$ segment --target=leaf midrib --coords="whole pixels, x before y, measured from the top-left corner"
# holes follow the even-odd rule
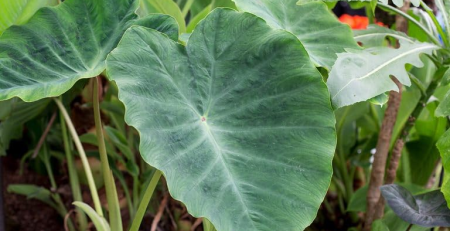
[[[251,224],[255,231],[257,229],[255,226],[254,222],[250,215],[248,207],[244,201],[243,195],[242,195],[237,186],[233,176],[229,168],[228,167],[224,157],[223,154],[222,150],[218,143],[209,126],[205,120],[204,125],[204,126],[203,126],[206,133],[207,138],[211,143],[213,146],[215,151],[218,155],[219,159],[222,164],[234,190],[238,196],[241,203],[245,211],[244,212]]]

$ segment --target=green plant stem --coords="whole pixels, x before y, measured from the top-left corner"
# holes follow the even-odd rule
[[[118,230],[122,230],[122,223],[119,204],[115,184],[111,170],[109,164],[103,132],[100,109],[99,98],[99,77],[97,77],[92,79],[93,83],[93,99],[94,117],[99,150],[102,169],[105,184],[106,194],[108,204],[109,214],[109,218],[110,226],[113,231]]]
[[[80,185],[74,162],[74,158],[71,152],[70,144],[69,139],[67,132],[66,123],[62,114],[63,113],[59,113],[60,115],[60,119],[61,129],[64,145],[68,170],[69,180],[71,187],[73,197],[74,201],[83,201],[81,191]],[[80,231],[83,231],[87,229],[87,218],[85,214],[81,209],[77,207],[76,210],[76,215]]]
[[[365,10],[366,16],[367,16],[369,20],[369,24],[374,24],[375,22],[374,13],[373,15],[374,10],[373,12],[374,9],[372,9],[372,6],[368,7],[366,5]]]
[[[138,177],[134,176],[133,177],[133,206],[134,210],[138,207],[139,195],[139,181]]]
[[[425,10],[432,20],[437,29],[437,30],[443,41],[446,47],[449,47],[449,42],[447,36],[443,30],[443,29],[440,24],[437,20],[435,16],[433,11],[422,1],[421,0],[420,5],[421,5],[424,10],[425,8]]]
[[[135,212],[135,208],[133,205],[133,201],[130,195],[129,189],[127,184],[123,176],[119,170],[113,170],[113,173],[116,177],[122,186],[123,190],[124,190],[125,198],[126,199],[129,210],[130,217],[134,217]]]
[[[194,2],[194,0],[187,0],[187,1],[182,10],[182,13],[183,17],[186,17],[191,7]]]
[[[158,182],[161,176],[161,172],[157,169],[156,171],[153,175],[151,180],[147,187],[147,188],[139,204],[138,210],[137,210],[131,226],[130,231],[138,231],[141,224],[143,218],[147,209],[147,207],[154,192]]]
[[[75,128],[64,106],[60,100],[55,98],[54,100],[59,108],[66,122],[66,124],[78,151],[83,165],[91,194],[93,201],[95,209],[99,216],[103,217],[103,213],[99,197],[94,179],[92,173],[87,157]]]
[[[65,217],[68,212],[60,196],[56,191],[58,187],[57,186],[51,166],[50,160],[50,156],[47,145],[43,143],[43,152],[44,156],[42,158],[50,181],[52,197],[56,203],[58,208],[58,211],[62,217]],[[68,223],[68,227],[71,231],[75,230],[74,226],[71,220],[69,219],[67,225]]]
[[[450,21],[449,16],[445,9],[445,6],[442,0],[435,0],[435,3],[443,15],[443,17],[442,17],[444,21],[445,26],[447,33],[447,38],[450,39]]]
[[[406,19],[414,24],[419,27],[422,31],[426,33],[428,37],[432,40],[432,42],[439,46],[441,45],[440,41],[434,36],[432,32],[431,32],[426,28],[419,22],[412,17],[406,13],[392,6],[384,4],[379,2],[378,5],[380,8],[386,11],[392,11],[399,15],[400,15],[406,18]]]

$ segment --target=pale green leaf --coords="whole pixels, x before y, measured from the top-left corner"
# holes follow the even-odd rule
[[[203,19],[210,13],[213,8],[212,4],[211,4],[206,7],[193,18],[190,21],[188,26],[186,30],[187,33],[191,33],[195,28],[199,22]]]
[[[138,6],[138,2],[133,0],[68,0],[53,8],[43,8],[27,23],[21,26],[13,26],[6,30],[0,38],[0,101],[17,96],[25,101],[35,101],[42,98],[58,96],[70,89],[79,79],[94,77],[104,72],[106,55],[117,45],[125,30],[134,24],[148,24],[148,19],[136,21],[137,16],[134,12]],[[167,20],[171,20],[170,16],[152,15],[148,17],[159,18],[164,16]]]
[[[8,28],[13,25],[18,25],[26,23],[36,12],[36,11],[42,7],[49,6],[54,6],[58,4],[58,0],[0,0],[0,35]]]
[[[369,102],[375,105],[381,106],[381,107],[387,103],[389,98],[389,97],[386,93],[382,93],[384,94],[381,94],[370,99],[369,98]]]
[[[152,13],[157,13],[166,14],[171,16],[177,20],[179,28],[179,33],[183,33],[186,32],[186,23],[181,11],[178,5],[172,0],[140,0],[140,6],[137,12],[137,14],[141,17],[145,17]]]
[[[164,172],[171,196],[185,204],[192,215],[209,219],[219,231],[233,231],[238,230],[257,231],[287,230],[291,231],[302,230],[313,221],[329,186],[332,171],[331,164],[336,143],[334,119],[327,90],[320,74],[310,61],[308,55],[296,37],[287,32],[270,28],[263,20],[251,14],[237,12],[227,9],[216,9],[194,29],[186,47],[169,39],[161,33],[140,27],[133,27],[126,32],[121,42],[108,58],[108,76],[119,86],[119,98],[126,105],[126,122],[138,130],[141,138],[140,150],[145,161]]]
[[[297,0],[234,0],[237,6],[240,10],[252,13],[264,19],[271,26],[277,29],[284,29],[296,35],[303,45],[312,59],[317,65],[325,67],[330,70],[337,57],[337,53],[345,52],[345,48],[350,48],[357,49],[359,48],[352,37],[352,33],[348,25],[340,23],[333,13],[329,11],[326,5],[321,2],[315,2],[301,5],[297,5]]]
[[[331,94],[333,105],[338,108],[341,107],[370,99],[385,92],[393,90],[398,91],[397,85],[391,80],[390,76],[394,76],[403,84],[407,86],[411,86],[411,81],[405,68],[405,64],[411,64],[418,67],[422,67],[423,63],[420,59],[420,54],[430,54],[435,50],[440,49],[436,45],[425,43],[409,43],[404,41],[400,41],[401,47],[397,49],[382,47],[369,48],[365,50],[350,50],[346,53],[338,54],[338,58],[330,73],[327,84]]]

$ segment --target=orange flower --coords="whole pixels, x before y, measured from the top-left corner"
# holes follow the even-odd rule
[[[339,19],[342,23],[348,24],[352,29],[366,29],[369,24],[369,20],[367,17],[363,16],[359,16],[357,15],[353,16],[346,14],[344,14],[340,16]],[[381,26],[385,26],[380,22],[375,23],[379,25]]]

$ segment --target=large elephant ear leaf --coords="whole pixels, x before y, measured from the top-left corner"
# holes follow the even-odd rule
[[[197,26],[185,48],[157,31],[136,26],[129,29],[115,50],[107,58],[107,74],[119,86],[119,99],[126,105],[126,122],[138,130],[141,137],[140,150],[143,157],[149,164],[161,170],[166,178],[169,189],[173,197],[185,203],[190,213],[197,217],[205,217],[212,222],[219,231],[245,230],[249,231],[302,230],[312,222],[329,186],[332,172],[331,164],[336,143],[335,122],[327,89],[319,73],[311,62],[306,51],[296,37],[287,32],[271,28],[261,19],[253,15],[222,8],[215,10]]]
[[[350,50],[345,53],[338,54],[338,58],[329,75],[327,82],[328,87],[330,91],[333,105],[337,108],[349,105],[370,99],[391,90],[398,91],[398,87],[390,77],[393,76],[401,83],[409,87],[411,83],[408,73],[405,68],[405,64],[411,64],[417,67],[422,67],[423,64],[420,58],[420,54],[432,54],[433,51],[440,48],[433,44],[414,42],[412,43],[405,40],[399,40],[401,45],[400,48],[396,49],[385,47],[375,47],[362,50]]]
[[[343,24],[339,22],[332,12],[330,12],[325,4],[321,2],[313,2],[301,5],[297,5],[298,0],[234,0],[237,6],[240,10],[252,13],[266,20],[268,24],[277,29],[284,29],[296,35],[302,43],[314,62],[318,65],[330,69],[337,57],[337,53],[345,52],[345,48],[359,49],[355,41],[354,41],[352,33],[348,25]]]
[[[138,1],[132,0],[68,0],[55,7],[51,8],[42,8],[25,24],[21,26],[13,26],[6,30],[0,38],[0,100],[6,100],[17,96],[25,101],[35,101],[47,97],[57,96],[67,91],[80,79],[94,77],[104,71],[106,55],[116,46],[126,29],[135,23],[148,25],[144,19],[137,21],[135,11],[138,6]],[[149,17],[160,17],[155,14]]]
[[[25,23],[34,15],[36,11],[42,7],[49,6],[53,6],[58,4],[58,0],[0,0],[0,35],[9,27],[13,25],[19,25]]]

